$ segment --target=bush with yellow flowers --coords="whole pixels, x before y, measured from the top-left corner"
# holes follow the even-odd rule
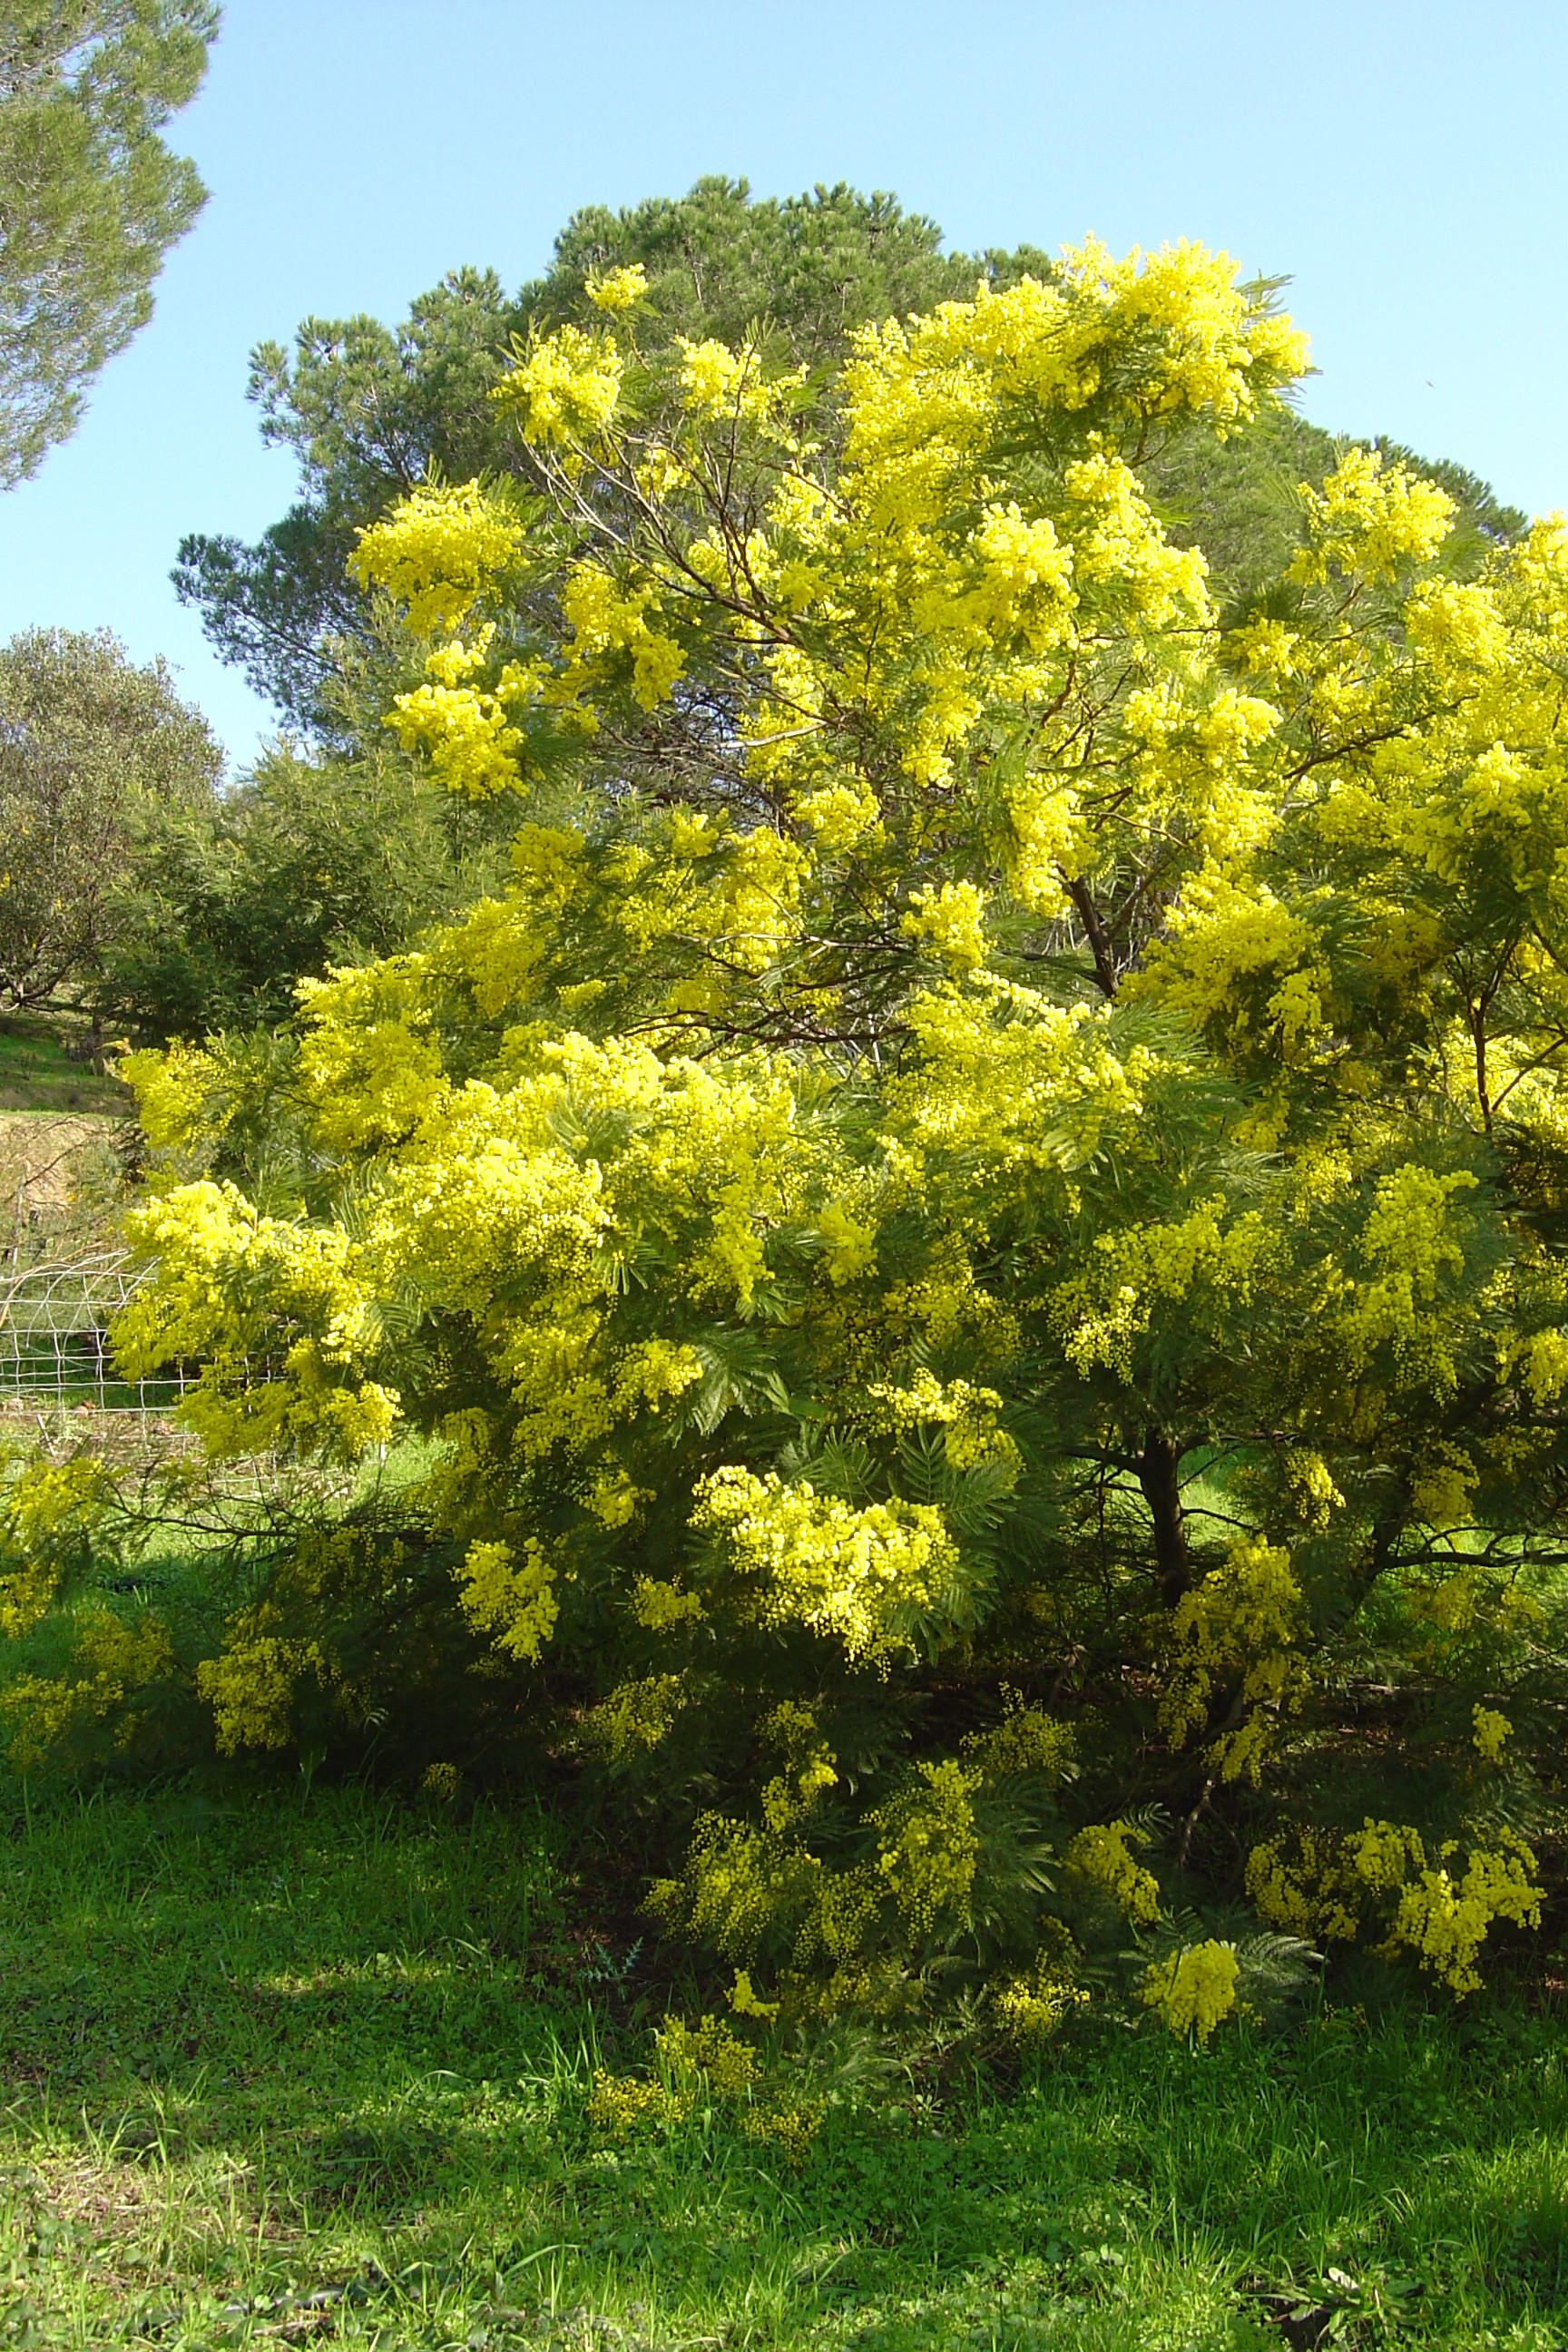
[[[596,2068],[586,2109],[589,2124],[607,2139],[624,2138],[651,2130],[678,2128],[702,2112],[717,2109],[737,2122],[747,2137],[778,2152],[794,2168],[803,2165],[826,2111],[823,2098],[804,2093],[775,2068],[765,2074],[753,2049],[723,2017],[705,2015],[695,2028],[671,2016],[654,2035],[653,2066],[646,2074],[622,2074]],[[738,2014],[750,2013],[742,1979],[730,1999]]]
[[[267,1055],[221,1040],[134,1062],[153,1171],[133,1236],[158,1268],[118,1336],[128,1374],[179,1358],[205,1368],[184,1416],[214,1454],[351,1461],[422,1444],[413,1532],[251,1592],[200,1675],[221,1746],[265,1750],[299,1739],[303,1715],[469,1768],[503,1717],[526,1724],[633,1825],[652,1913],[788,2019],[989,1985],[1024,2024],[1072,2007],[1059,1937],[1115,1951],[1208,1887],[1309,1940],[1359,1937],[1468,1989],[1483,1949],[1537,1919],[1552,1796],[1541,1765],[1563,1689],[1556,1600],[1568,1522],[1568,525],[1447,551],[1451,501],[1423,472],[1357,446],[1300,505],[1299,547],[1283,572],[1217,610],[1201,548],[1151,500],[1150,468],[1184,438],[1246,434],[1306,367],[1303,338],[1226,257],[1190,245],[1119,260],[1091,242],[1041,277],[865,330],[829,388],[774,367],[765,345],[643,344],[636,270],[598,288],[601,323],[534,339],[494,391],[518,457],[506,482],[427,483],[361,537],[354,571],[402,628],[404,675],[381,719],[434,787],[517,804],[510,885],[405,953],[306,985],[295,1030]],[[1203,2038],[1234,2003],[1235,1952],[1216,1937],[1142,1964],[1150,2007]],[[438,1747],[416,1725],[444,1659]]]

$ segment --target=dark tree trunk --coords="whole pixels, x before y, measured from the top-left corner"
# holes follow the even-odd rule
[[[1152,1515],[1157,1572],[1162,1598],[1167,1606],[1173,1607],[1190,1587],[1191,1569],[1178,1477],[1181,1449],[1158,1425],[1150,1424],[1138,1462],[1139,1483]]]
[[[1094,961],[1096,979],[1108,1001],[1116,998],[1118,982],[1110,945],[1088,884],[1081,878],[1067,882],[1068,895],[1083,923],[1086,936]]]

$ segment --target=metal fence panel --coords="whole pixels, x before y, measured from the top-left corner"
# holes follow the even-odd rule
[[[96,1413],[166,1414],[182,1400],[192,1379],[178,1364],[156,1378],[129,1381],[121,1377],[112,1360],[109,1327],[149,1275],[151,1267],[127,1251],[107,1251],[58,1261],[47,1259],[0,1268],[0,1399],[36,1408],[89,1409]]]

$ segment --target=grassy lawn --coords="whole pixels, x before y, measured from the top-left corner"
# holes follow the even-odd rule
[[[1551,2022],[1494,2007],[1462,2018],[1404,2005],[1373,2021],[1331,2012],[1277,2042],[1230,2033],[1196,2053],[1157,2034],[1093,2028],[1005,2084],[957,2084],[938,2097],[898,2078],[835,2105],[800,2172],[711,2115],[645,2139],[607,2145],[584,2113],[595,2055],[634,2063],[647,2045],[618,2001],[607,1957],[567,1934],[571,1914],[549,1825],[531,1813],[426,1813],[349,1790],[108,1796],[17,1812],[0,1854],[0,2345],[209,2347],[323,2340],[396,2347],[794,2346],[896,2352],[921,2347],[1260,2347],[1308,2342],[1568,2346],[1568,2051]],[[1269,2322],[1261,2290],[1297,2291],[1317,2317],[1288,2331]]]
[[[95,1075],[90,1064],[69,1057],[66,1043],[82,1031],[84,1025],[68,1013],[43,1013],[0,1015],[0,1110],[58,1114],[67,1112],[125,1116],[132,1104],[129,1088],[118,1078]]]

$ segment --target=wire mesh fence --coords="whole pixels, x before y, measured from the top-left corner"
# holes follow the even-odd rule
[[[15,1412],[137,1415],[143,1421],[169,1416],[184,1394],[192,1376],[178,1364],[158,1377],[135,1381],[122,1379],[113,1359],[109,1328],[151,1270],[126,1251],[106,1251],[0,1265],[0,1402]]]

